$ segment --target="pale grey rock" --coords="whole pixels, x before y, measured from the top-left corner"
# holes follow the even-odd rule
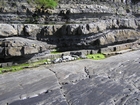
[[[96,33],[94,34],[98,33],[98,27],[96,23],[91,23],[87,24],[87,29],[89,32],[90,33]]]
[[[83,24],[79,26],[78,31],[79,36],[80,35],[84,35],[89,34],[89,30],[87,29],[87,25],[85,24]]]
[[[15,105],[24,104],[28,105],[28,104],[32,105],[43,104],[47,104],[56,105],[56,103],[59,105],[67,105],[64,97],[61,93],[59,82],[58,83],[56,76],[55,78],[55,74],[45,67],[40,67],[42,68],[34,68],[33,70],[29,70],[31,69],[20,71],[22,72],[15,73],[15,76],[12,75],[14,74],[6,74],[2,76],[2,74],[0,77],[2,81],[0,84],[1,84],[0,92],[1,91],[2,91],[0,95],[0,104],[6,104]],[[12,82],[12,84],[10,84],[8,83]],[[8,95],[7,93],[8,91]],[[39,69],[41,70],[38,70]],[[27,75],[24,75],[25,74]]]
[[[58,58],[52,61],[54,63],[61,63],[62,62],[62,58]]]
[[[104,36],[102,36],[99,38],[100,42],[100,45],[104,45],[113,43],[118,42],[130,40],[135,40],[139,39],[139,37],[140,33],[138,31],[127,29],[122,30],[124,29],[120,30],[116,30],[109,33]]]
[[[77,24],[71,24],[66,26],[67,28],[67,35],[77,35],[78,31],[78,29],[79,25]]]
[[[25,23],[24,28],[24,33],[25,35],[24,36],[28,38],[35,39],[36,39],[38,34],[40,33],[41,29],[38,25],[30,24],[26,25]]]
[[[0,24],[0,36],[3,37],[17,36],[18,34],[17,33],[17,29],[11,25],[9,24]]]
[[[96,28],[100,31],[98,32],[102,32],[106,30],[107,26],[105,22],[106,21],[100,21],[96,23],[98,28]]]
[[[21,105],[29,104],[30,105],[46,104],[47,105],[51,104],[52,105],[67,105],[71,104],[76,105],[84,105],[82,104],[91,105],[95,104],[100,105],[114,105],[112,104],[120,105],[124,104],[131,105],[139,105],[140,101],[139,102],[140,95],[139,84],[140,74],[139,72],[140,68],[139,64],[140,60],[140,54],[139,56],[140,50],[134,51],[123,54],[110,57],[103,60],[91,60],[87,59],[83,60],[79,60],[71,62],[56,64],[48,66],[41,66],[37,68],[32,68],[17,72],[4,74],[0,75],[0,104]]]
[[[90,79],[86,79],[79,82],[75,84],[70,83],[63,86],[65,96],[67,97],[67,101],[71,104],[79,105],[84,104],[88,105],[101,104],[105,105],[112,104],[110,105],[117,104],[115,105],[124,104],[130,105],[134,104],[139,105],[140,101],[139,100],[140,93],[138,85],[139,85],[139,81],[138,83],[140,73],[139,75],[139,72],[138,74],[140,66],[138,66],[138,62],[140,61],[139,51],[136,51],[135,54],[132,52],[125,54],[120,55],[111,57],[101,61],[95,61],[94,63],[88,62],[92,64],[88,66],[86,66],[86,72],[90,75]]]
[[[49,47],[47,43],[42,42],[28,39],[17,37],[14,37],[10,38],[6,38],[1,42],[4,44],[6,44],[6,46],[1,46],[4,48],[3,51],[3,55],[5,55],[5,57],[9,57],[20,56],[32,54],[43,52],[48,50]]]
[[[138,27],[136,23],[136,21],[137,20],[133,19],[129,18],[131,19],[120,19],[119,22],[119,27],[122,28],[130,28],[137,29]]]
[[[76,63],[79,61],[75,61],[73,62],[69,62],[65,63],[55,64],[54,66],[50,68],[53,72],[55,72],[60,83],[62,84],[75,83],[81,80],[88,78],[88,76],[85,72],[85,65],[89,63],[90,62],[84,62],[80,64],[81,63]]]
[[[113,19],[112,22],[112,28],[119,28],[118,20],[117,19]]]
[[[49,26],[45,26],[43,30],[44,32],[44,36],[51,35],[53,35],[53,25],[47,25]]]
[[[24,33],[24,25],[22,24],[12,24],[12,25],[17,31],[18,36],[24,37],[25,36]]]
[[[64,10],[65,8],[65,10],[69,10],[71,14],[72,12],[73,14],[80,13],[114,13],[115,12],[115,8],[111,8],[104,5],[100,5],[94,4],[90,5],[92,4],[88,5],[82,4],[75,4],[71,5],[67,4],[63,5],[65,4],[60,4],[59,7]]]
[[[87,56],[83,54],[79,57],[82,59],[86,59],[87,57]]]
[[[123,7],[119,7],[117,11],[117,14],[120,15],[126,15],[126,12]]]

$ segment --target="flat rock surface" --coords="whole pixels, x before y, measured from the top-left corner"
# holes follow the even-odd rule
[[[8,73],[0,75],[0,105],[8,105],[6,104],[15,105],[140,105],[140,50],[136,51],[130,52],[127,53],[110,57],[103,60],[92,60],[88,59],[69,62],[57,64],[40,66],[40,67],[28,69],[12,73]]]

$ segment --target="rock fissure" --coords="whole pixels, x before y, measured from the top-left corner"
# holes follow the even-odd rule
[[[84,67],[84,70],[87,75],[88,78],[91,78],[88,70],[87,67]]]
[[[70,105],[67,100],[67,98],[63,92],[63,83],[61,83],[57,76],[57,73],[50,68],[49,69],[50,71],[54,73],[56,78],[57,78],[58,84],[59,82],[60,88],[59,87],[60,91],[60,92],[65,99],[67,104],[68,105]]]

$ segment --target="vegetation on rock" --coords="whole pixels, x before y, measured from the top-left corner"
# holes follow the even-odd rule
[[[28,3],[32,3],[37,5],[37,8],[40,8],[38,9],[43,8],[45,9],[50,8],[54,8],[58,5],[58,1],[56,0],[28,0]]]
[[[17,65],[10,66],[8,67],[4,67],[0,68],[0,74],[8,72],[13,72],[21,70],[25,68],[29,68],[36,67],[45,63],[48,62],[46,59],[42,59],[44,60],[40,60],[36,62],[29,63],[25,63]]]
[[[87,58],[90,59],[98,60],[105,59],[105,55],[104,54],[100,54],[96,53],[98,54],[91,54],[87,55]]]

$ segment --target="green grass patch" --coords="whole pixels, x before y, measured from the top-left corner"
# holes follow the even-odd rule
[[[58,0],[27,0],[27,3],[31,5],[32,4],[34,4],[38,7],[36,8],[40,8],[40,10],[43,6],[44,9],[51,8],[55,8],[58,4]]]
[[[51,54],[60,54],[62,52],[60,52],[56,49],[55,49],[51,51]]]
[[[62,52],[52,51],[51,50],[51,54],[60,54]]]
[[[88,60],[89,59],[100,60],[101,60],[106,58],[104,54],[91,54],[87,55]]]
[[[45,63],[46,62],[48,62],[46,59],[44,60],[40,60],[36,62],[30,63],[26,63],[13,66],[6,67],[0,68],[0,74],[8,72],[13,72],[21,70],[25,68],[27,68],[36,67]]]

